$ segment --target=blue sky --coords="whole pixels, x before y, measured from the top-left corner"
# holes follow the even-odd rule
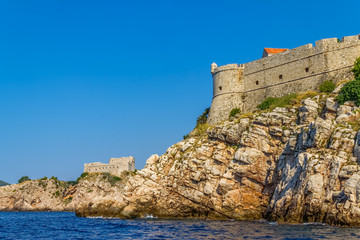
[[[264,47],[292,48],[324,38],[360,34],[358,10],[360,6],[360,1],[174,1],[119,1],[22,0],[0,0],[0,180],[14,183],[22,176],[27,175],[32,179],[55,176],[64,180],[74,180],[83,172],[83,163],[97,161],[107,162],[109,158],[132,155],[136,158],[136,168],[141,169],[150,155],[164,153],[169,146],[181,140],[183,135],[192,130],[198,115],[211,104],[212,92],[212,81],[209,65],[214,61],[220,65],[232,63],[245,63],[260,58]]]

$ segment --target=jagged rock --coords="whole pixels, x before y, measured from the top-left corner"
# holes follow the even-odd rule
[[[309,98],[302,101],[303,107],[302,105],[299,109],[299,120],[301,124],[313,121],[316,117],[318,113],[317,114],[318,108],[319,106],[317,102]]]
[[[354,155],[357,159],[358,162],[360,162],[360,131],[358,131],[356,135],[356,137],[354,145]]]
[[[326,101],[326,105],[325,103],[326,109],[329,112],[337,112],[338,107],[339,107],[338,103],[333,99],[335,98],[327,98]]]
[[[215,139],[235,145],[239,143],[242,132],[249,126],[249,118],[245,118],[240,120],[238,124],[233,124],[229,122],[225,122],[224,125],[215,126],[214,128],[210,128],[207,132],[209,138]]]
[[[252,164],[259,158],[263,157],[263,153],[260,151],[254,148],[239,148],[235,153],[234,160],[239,162],[242,164]]]
[[[341,84],[334,89],[332,93],[336,94],[340,93],[341,90],[345,84],[344,82],[343,84]]]
[[[343,105],[339,106],[337,110],[337,114],[338,116],[342,115],[346,115],[350,116],[352,114],[353,108],[350,106],[346,105]]]
[[[345,179],[349,179],[354,173],[358,171],[359,167],[358,165],[346,165],[348,166],[344,166],[341,170],[339,174],[339,178]]]

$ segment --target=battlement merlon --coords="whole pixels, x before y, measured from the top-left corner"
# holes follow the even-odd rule
[[[215,74],[222,71],[233,70],[244,69],[245,67],[245,65],[243,64],[229,64],[221,66],[218,67],[216,63],[212,63],[211,66],[211,73],[214,74]]]

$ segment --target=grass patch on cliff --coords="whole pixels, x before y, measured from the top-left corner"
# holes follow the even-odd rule
[[[238,108],[235,108],[231,110],[229,114],[229,118],[234,117],[236,117],[234,116],[241,113],[241,110]]]
[[[351,116],[350,116],[348,120],[348,124],[352,127],[353,130],[358,131],[360,130],[360,122],[358,117],[354,115],[353,115]]]
[[[122,181],[122,178],[112,175],[109,173],[102,173],[103,176],[102,179],[107,180],[111,185],[112,186],[113,186],[118,182]]]
[[[194,136],[200,136],[206,133],[206,130],[211,126],[207,123],[203,123],[205,124],[201,124],[197,126],[196,127],[194,130]]]
[[[314,91],[307,91],[309,92],[294,93],[288,94],[282,97],[277,98],[273,97],[266,98],[262,103],[256,107],[260,110],[272,110],[276,108],[277,107],[284,107],[293,106],[301,103],[301,101],[308,98],[312,98],[318,95],[319,95],[319,93]]]
[[[271,97],[266,98],[262,103],[257,106],[258,109],[261,110],[265,110],[269,109],[271,110],[277,107],[284,107],[295,104],[296,102],[297,101],[293,101],[298,97],[298,94],[296,93],[292,93],[290,94],[289,94],[279,98]]]
[[[307,91],[309,92],[305,92],[299,93],[297,94],[296,101],[298,101],[298,103],[300,103],[302,99],[303,100],[308,98],[312,98],[318,95],[319,95],[319,93],[314,91]]]

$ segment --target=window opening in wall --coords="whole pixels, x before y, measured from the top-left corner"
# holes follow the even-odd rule
[[[259,83],[259,81],[256,81],[256,85],[260,84]]]
[[[283,79],[283,75],[279,75],[279,79]]]
[[[308,72],[309,72],[309,68],[306,68],[305,71]]]
[[[222,86],[219,86],[219,90],[222,90]]]

